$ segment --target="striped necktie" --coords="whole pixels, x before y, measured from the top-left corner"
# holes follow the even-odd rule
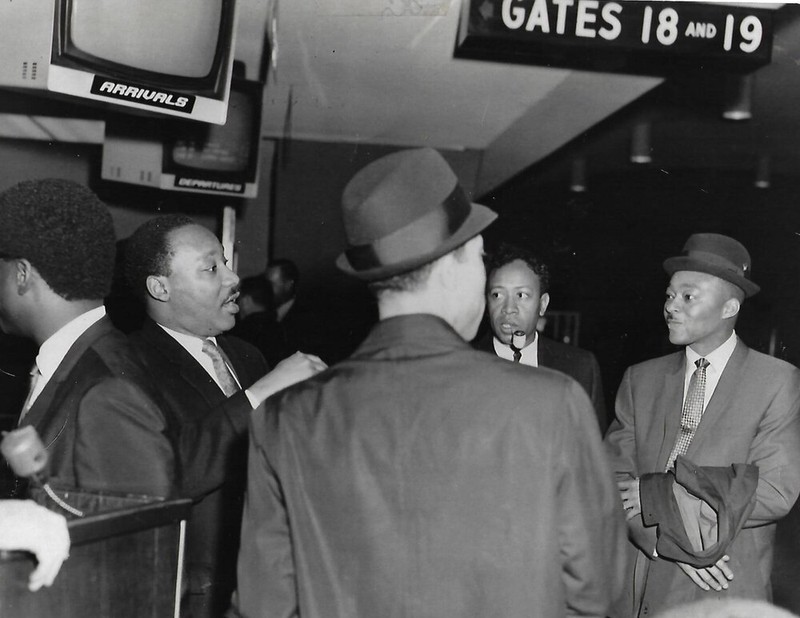
[[[229,397],[240,390],[239,385],[233,375],[228,362],[223,353],[211,339],[207,339],[203,341],[202,351],[211,358],[218,384],[228,398]]]

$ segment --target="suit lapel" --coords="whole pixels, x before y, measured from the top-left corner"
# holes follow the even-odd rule
[[[682,404],[685,373],[685,354],[681,353],[675,355],[675,361],[672,367],[664,374],[661,391],[654,394],[654,406],[661,411],[663,418],[663,433],[660,440],[661,444],[655,468],[656,470],[663,471],[665,467],[679,430]]]
[[[254,381],[248,370],[248,365],[240,356],[236,347],[231,345],[230,340],[223,335],[217,336],[217,344],[230,361],[231,367],[241,387],[245,388],[250,385]]]
[[[554,356],[552,348],[547,340],[539,334],[537,344],[537,357],[538,365],[542,367],[554,368],[559,369],[559,364]]]
[[[691,458],[693,451],[701,446],[706,436],[712,435],[713,429],[729,407],[738,386],[742,381],[742,375],[748,351],[747,346],[739,340],[723,372],[711,398],[702,416],[694,437],[687,452],[687,456]]]
[[[152,348],[163,357],[166,362],[175,365],[178,373],[187,387],[197,392],[205,401],[214,403],[225,397],[218,386],[201,365],[187,352],[185,348],[153,321],[148,320],[142,331],[142,336]]]
[[[113,326],[107,317],[103,317],[83,333],[73,344],[57,368],[55,372],[35,401],[26,415],[22,425],[32,425],[38,428],[42,421],[46,419],[49,410],[59,408],[65,397],[67,389],[61,388],[78,362],[90,347],[98,340],[113,330]]]

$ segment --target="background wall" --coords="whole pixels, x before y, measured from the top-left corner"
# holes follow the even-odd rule
[[[800,361],[800,327],[794,317],[800,307],[800,224],[798,210],[800,179],[783,169],[773,173],[769,190],[754,189],[753,147],[762,131],[747,123],[723,123],[717,110],[711,113],[695,89],[684,86],[659,88],[489,194],[472,197],[499,211],[501,218],[486,234],[489,246],[502,238],[528,245],[550,257],[554,273],[552,308],[582,312],[581,346],[596,352],[603,368],[608,399],[612,400],[624,367],[670,349],[660,313],[666,281],[661,266],[662,259],[679,252],[688,235],[699,230],[727,233],[743,241],[753,255],[754,277],[764,291],[746,304],[737,330],[752,346],[795,362]],[[338,272],[334,261],[346,245],[340,212],[340,197],[347,182],[365,164],[396,149],[388,146],[293,141],[279,144],[263,140],[259,198],[236,203],[238,272],[243,276],[261,273],[270,257],[287,257],[298,263],[302,276],[298,298],[308,317],[309,349],[333,363],[352,351],[376,319],[375,308],[364,285]],[[227,200],[151,190],[99,180],[101,146],[0,139],[0,189],[26,178],[61,176],[90,184],[111,207],[118,238],[127,237],[140,223],[159,212],[185,211],[218,234],[220,230],[220,213]],[[652,164],[641,166],[628,162],[631,128],[644,118],[652,123]],[[443,152],[467,190],[472,191],[482,162],[478,151]],[[588,191],[578,195],[568,190],[570,163],[576,155],[586,158]],[[725,154],[721,159],[710,156],[713,151]],[[728,141],[730,135],[748,139]],[[703,127],[695,136],[691,127]]]
[[[311,349],[331,363],[350,353],[364,336],[376,317],[375,306],[364,284],[340,272],[335,266],[335,260],[347,245],[341,218],[341,196],[346,185],[356,172],[373,160],[397,150],[397,148],[381,146],[294,141],[286,148],[281,150],[276,163],[271,256],[293,259],[302,273],[297,302],[303,305],[309,317],[309,338],[314,342]],[[480,160],[476,151],[443,152],[467,191],[472,192]]]

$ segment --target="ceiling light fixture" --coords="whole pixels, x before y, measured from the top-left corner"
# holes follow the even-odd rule
[[[585,192],[586,190],[586,159],[582,156],[578,156],[572,159],[571,170],[570,191],[578,193]]]
[[[754,186],[761,189],[766,189],[770,187],[770,156],[765,154],[761,154],[758,159],[756,169],[756,176]]]
[[[652,159],[651,153],[652,149],[650,132],[651,126],[649,122],[641,121],[634,124],[632,135],[630,160],[632,163],[643,164],[650,163]]]
[[[746,75],[731,75],[727,76],[725,81],[723,118],[736,121],[749,120],[752,116],[752,97],[754,82],[754,74],[748,74]]]

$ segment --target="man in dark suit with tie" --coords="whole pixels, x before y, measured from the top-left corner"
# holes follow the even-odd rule
[[[547,264],[529,250],[503,242],[487,256],[487,313],[490,329],[472,343],[476,348],[493,353],[503,358],[528,365],[554,369],[572,377],[585,389],[593,404],[601,433],[605,431],[608,426],[600,369],[594,354],[574,346],[557,342],[541,335],[537,330],[538,321],[544,316],[550,301],[549,288],[549,269]]]
[[[126,273],[132,288],[144,299],[148,317],[142,329],[129,336],[151,379],[159,384],[181,464],[181,492],[195,501],[187,535],[187,561],[190,591],[188,610],[194,618],[223,613],[233,590],[246,456],[246,431],[252,412],[271,394],[324,368],[319,358],[297,352],[270,370],[258,349],[236,338],[222,335],[235,325],[239,278],[228,266],[219,240],[208,230],[184,215],[166,215],[149,220],[136,230],[126,245]]]
[[[299,282],[299,269],[293,261],[285,258],[277,258],[270,261],[264,273],[265,278],[272,288],[275,308],[277,327],[276,331],[278,335],[275,347],[267,357],[272,362],[276,362],[303,347],[303,329],[308,327],[309,315],[303,315],[302,307],[299,315],[297,305],[297,293]]]
[[[631,561],[625,595],[611,616],[623,618],[655,614],[676,604],[700,599],[729,598],[771,599],[770,577],[776,522],[788,513],[800,491],[800,370],[783,361],[749,349],[737,336],[734,329],[742,302],[760,290],[751,279],[751,259],[745,247],[731,237],[703,233],[690,236],[681,255],[667,259],[663,265],[670,278],[663,310],[671,343],[685,347],[676,353],[628,367],[617,394],[616,417],[605,439],[628,518]],[[724,556],[711,563],[690,564],[658,555],[663,530],[654,518],[659,486],[675,489],[677,470],[687,463],[714,471],[746,463],[758,468],[757,484],[749,515],[728,546]],[[732,484],[715,488],[716,513],[733,512],[741,501]],[[694,521],[682,513],[683,522]]]
[[[86,490],[124,492],[166,496],[174,491],[175,456],[166,432],[166,420],[155,400],[151,387],[124,335],[114,328],[105,313],[103,298],[109,293],[114,268],[115,240],[113,224],[107,208],[88,188],[68,180],[48,179],[22,182],[0,195],[0,325],[5,332],[30,338],[38,347],[30,390],[19,424],[34,426],[49,454],[49,483]]]
[[[334,367],[267,400],[265,415],[253,418],[249,456],[247,502],[243,520],[236,608],[246,618],[301,615],[305,618],[512,616],[562,617],[566,615],[603,616],[621,585],[624,544],[622,513],[588,399],[576,382],[561,375],[503,361],[469,347],[484,312],[485,275],[481,233],[497,216],[483,205],[471,204],[446,161],[432,148],[397,152],[372,162],[350,181],[342,199],[348,247],[336,263],[346,273],[368,284],[377,301],[380,320],[354,354]]]

